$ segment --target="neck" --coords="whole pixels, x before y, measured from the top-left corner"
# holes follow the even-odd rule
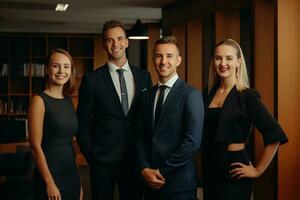
[[[44,92],[46,92],[48,94],[53,97],[60,98],[64,97],[63,92],[63,86],[54,86],[50,85],[52,86],[47,86]]]
[[[159,76],[158,78],[160,83],[164,84],[176,75],[178,73],[174,73],[174,74],[168,77],[163,77]]]
[[[236,86],[236,80],[234,79],[222,79],[221,78],[220,83],[219,89],[223,90],[226,91],[224,90],[229,90],[234,87],[235,84]]]
[[[109,59],[110,62],[121,68],[127,61],[126,57],[119,59]]]

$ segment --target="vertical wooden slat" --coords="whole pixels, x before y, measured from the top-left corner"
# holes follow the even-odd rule
[[[152,81],[154,85],[158,81],[157,74],[154,67],[153,66],[152,58],[153,52],[153,48],[156,41],[157,40],[160,38],[160,25],[158,24],[149,24],[147,25],[148,29],[148,33],[150,37],[147,44],[147,69],[151,75]]]
[[[255,56],[254,65],[254,84],[255,88],[259,91],[263,102],[271,113],[274,113],[274,83],[275,85],[274,78],[275,75],[274,70],[274,5],[273,1],[256,0],[254,4],[254,50],[254,58]],[[259,200],[274,199],[274,186],[276,178],[274,170],[274,162],[272,162],[268,168],[261,177],[256,180],[254,190],[254,199]],[[264,148],[263,140],[261,134],[255,129],[254,148],[254,156],[257,163],[261,156]]]
[[[300,77],[299,79],[300,71],[299,63],[300,27],[300,0],[277,0],[277,9],[278,31],[277,36],[278,44],[277,48],[278,54],[278,120],[288,135],[289,139],[289,143],[281,147],[278,154],[278,199],[283,200],[287,199],[292,200],[300,199],[300,180],[299,182],[300,174],[300,158],[299,153],[300,137],[299,133],[300,115],[300,108],[299,104],[300,100]]]
[[[194,19],[196,20],[189,21],[187,24],[187,69],[186,67],[187,75],[187,82],[195,87],[199,89],[202,89],[202,67],[203,69],[202,62],[203,64],[202,57],[202,20],[200,19]]]
[[[107,59],[107,55],[103,45],[102,36],[103,35],[96,35],[94,41],[94,69],[96,69],[101,66],[105,64]]]
[[[181,23],[171,28],[171,33],[177,38],[178,46],[179,46],[180,54],[182,58],[182,62],[181,63],[177,68],[177,72],[179,76],[182,80],[186,80],[186,43],[186,27],[185,23]]]
[[[235,40],[238,42],[240,42],[240,15],[239,11],[219,11],[215,13],[215,31],[216,43],[217,43],[225,39],[230,38]]]

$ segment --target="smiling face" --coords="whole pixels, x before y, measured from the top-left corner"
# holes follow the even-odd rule
[[[69,81],[71,75],[72,69],[72,67],[70,59],[65,55],[61,53],[54,53],[50,58],[49,66],[47,67],[46,72],[46,73],[48,77],[48,84],[51,85],[62,86]]]
[[[227,80],[236,81],[236,74],[239,67],[240,69],[240,60],[237,56],[237,50],[233,47],[229,45],[223,44],[216,48],[213,62],[215,70],[217,74],[221,80]]]
[[[176,46],[177,45],[165,43],[165,44],[156,44],[153,50],[153,63],[156,70],[159,76],[160,83],[164,83],[168,81],[172,76],[176,74],[177,68],[180,65],[181,61],[181,57],[179,56],[179,52]]]
[[[126,61],[126,49],[128,46],[128,40],[124,31],[121,27],[115,27],[105,31],[104,36],[104,43],[105,47],[109,60],[118,66],[123,65]]]

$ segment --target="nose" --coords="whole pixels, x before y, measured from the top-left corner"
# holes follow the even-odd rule
[[[219,63],[223,66],[227,65],[226,64],[226,59],[222,58],[221,63]]]
[[[117,46],[118,42],[117,40],[113,40],[112,44],[113,46]]]
[[[162,64],[166,64],[167,60],[166,56],[162,56],[161,64],[162,62]]]
[[[62,66],[60,66],[58,71],[59,73],[63,73],[64,71],[64,67]]]

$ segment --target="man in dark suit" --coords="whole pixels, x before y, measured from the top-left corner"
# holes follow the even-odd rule
[[[196,189],[198,181],[194,157],[195,152],[199,149],[201,141],[204,112],[201,92],[190,86],[178,78],[176,70],[181,61],[177,44],[176,38],[172,36],[167,36],[156,41],[153,51],[153,62],[158,75],[159,80],[158,84],[151,89],[145,92],[142,96],[140,105],[141,121],[138,126],[137,139],[137,155],[141,174],[148,186],[145,193],[145,199],[158,200],[196,200]]]
[[[117,183],[121,200],[140,200],[142,195],[140,190],[139,175],[134,167],[135,155],[135,138],[137,119],[137,111],[136,104],[139,94],[152,86],[149,73],[146,71],[128,64],[125,51],[128,46],[128,41],[124,27],[119,21],[108,21],[103,28],[103,41],[108,57],[107,63],[93,72],[87,74],[83,77],[79,92],[79,100],[77,110],[79,125],[77,136],[78,143],[83,154],[90,166],[91,177],[92,197],[95,200],[112,200],[115,184]]]

